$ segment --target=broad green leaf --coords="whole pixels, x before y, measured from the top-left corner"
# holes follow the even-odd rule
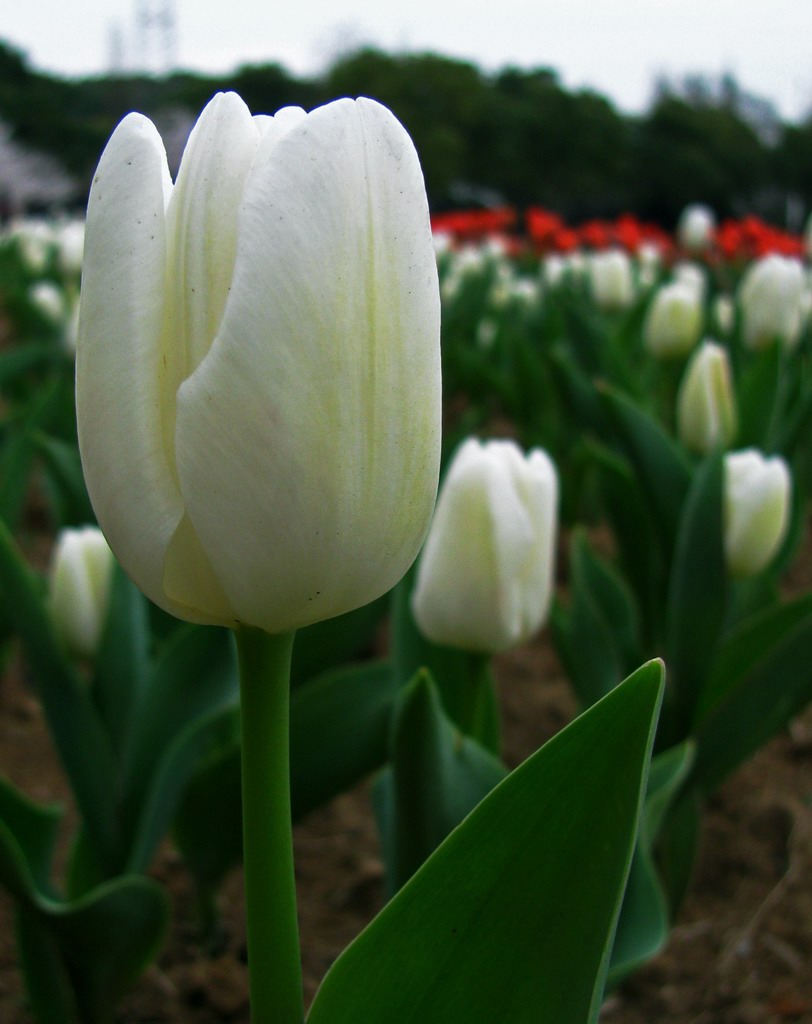
[[[574,352],[571,347],[563,343],[559,343],[551,347],[548,357],[555,372],[558,391],[566,396],[567,406],[572,411],[574,420],[582,426],[599,434],[603,432],[606,418],[606,412],[594,382],[576,361]]]
[[[212,627],[188,626],[178,632],[164,647],[143,689],[133,715],[133,722],[123,760],[121,819],[123,828],[131,841],[143,812],[143,804],[162,759],[178,736],[198,720],[206,720],[238,699],[238,680],[233,638],[227,630]]]
[[[662,690],[662,664],[650,662],[553,738],[486,797],[331,967],[313,1003],[308,1024],[446,1024],[462,1020],[468,1024],[537,1024],[540,1019],[562,1024],[591,1024],[598,1016],[613,933],[634,847],[656,717]]]
[[[141,692],[133,713],[133,722],[122,762],[120,821],[125,843],[125,863],[129,871],[145,871],[157,843],[170,825],[186,783],[227,725],[227,711],[238,704],[238,683],[232,634],[223,629],[191,626],[182,630],[165,646]]]
[[[622,578],[602,559],[594,553],[583,530],[577,530],[573,535],[570,560],[571,570],[570,605],[568,610],[557,604],[552,620],[553,634],[558,649],[582,706],[588,707],[607,693],[628,673],[630,666],[639,660],[639,625],[634,598]]]
[[[294,689],[303,683],[351,661],[358,661],[371,647],[377,627],[386,611],[389,601],[387,594],[371,603],[340,616],[305,627],[297,631],[292,657],[291,680]]]
[[[242,814],[240,746],[238,739],[209,756],[187,784],[174,819],[174,838],[186,866],[194,880],[203,933],[211,936],[217,921],[215,896],[226,874],[242,858]],[[217,821],[217,829],[211,829],[211,821]],[[238,732],[239,722],[236,715],[235,727]]]
[[[671,919],[676,919],[692,877],[698,849],[702,807],[699,793],[689,780],[668,809],[661,826],[657,847],[657,864],[661,883],[668,900]]]
[[[49,728],[99,862],[112,874],[116,872],[119,852],[116,828],[116,778],[115,761],[110,743],[86,685],[80,678],[58,641],[45,605],[40,584],[26,563],[4,523],[0,520],[0,598],[10,622],[21,638],[27,660],[35,680]]]
[[[0,518],[13,530],[17,529],[28,492],[34,454],[32,431],[24,426],[8,431],[0,450]]]
[[[668,747],[686,738],[695,709],[705,683],[710,663],[719,640],[727,607],[728,580],[724,553],[722,500],[723,482],[723,465],[721,452],[717,452],[706,459],[699,468],[683,507],[668,593],[667,616],[666,659],[669,669],[669,685],[659,739]]]
[[[52,344],[31,341],[25,344],[0,353],[0,387],[5,392],[9,386],[27,375],[33,370],[41,370],[61,361],[63,356]]]
[[[391,892],[403,885],[446,837],[505,776],[505,768],[490,751],[460,732],[443,710],[437,690],[429,674],[422,670],[403,693],[392,732],[390,766],[377,782],[376,804],[387,864],[387,874]]]
[[[136,876],[124,876],[104,884],[79,901],[52,910],[47,921],[55,936],[76,996],[80,1024],[102,1024],[109,1019],[114,1004],[155,957],[163,941],[169,918],[169,899],[164,889],[152,879]]]
[[[605,385],[602,390],[606,407],[621,446],[640,479],[642,492],[654,518],[654,522],[660,534],[665,556],[668,561],[676,539],[681,508],[690,484],[690,466],[684,453],[658,422],[628,397]]]
[[[737,397],[739,425],[736,441],[737,446],[741,448],[752,446],[765,450],[775,412],[783,361],[781,345],[776,343],[748,356],[745,364],[738,376],[736,389]]]
[[[298,820],[380,768],[386,760],[392,714],[397,690],[389,662],[373,662],[357,666],[345,666],[296,687],[291,694],[291,796],[293,817]],[[234,725],[232,742],[211,751],[187,786],[175,818],[175,834],[182,853],[194,877],[205,915],[211,924],[211,898],[226,872],[242,855],[239,729]],[[213,831],[209,823],[215,819],[221,827]]]
[[[146,872],[158,845],[168,831],[174,819],[187,783],[212,748],[220,746],[233,736],[233,712],[236,707],[236,700],[196,717],[172,737],[167,747],[156,752],[155,764],[150,776],[149,785],[138,805],[134,831],[128,851],[126,871],[135,873]]]
[[[156,881],[129,875],[104,883],[80,899],[69,902],[58,897],[50,882],[52,859],[61,814],[58,810],[33,804],[4,780],[0,780],[0,881],[15,898],[21,961],[31,1002],[43,1024],[101,1024],[109,1019],[113,1002],[138,975],[158,951],[168,920],[168,897]]]
[[[690,769],[694,752],[693,744],[689,741],[660,754],[652,760],[640,830],[613,946],[608,981],[610,985],[615,985],[658,953],[667,941],[671,925],[668,898],[661,884],[654,857],[656,842],[663,820]]]
[[[430,672],[439,690],[444,709],[461,730],[497,755],[501,747],[501,731],[500,712],[488,656],[433,643],[421,633],[412,614],[410,600],[414,577],[413,569],[401,581],[393,591],[392,612],[392,662],[398,686],[404,686],[423,668]]]
[[[46,481],[50,486],[51,499],[58,527],[75,526],[94,522],[95,518],[85,485],[78,448],[76,444],[40,433],[36,438],[36,450],[43,458],[46,471]]]
[[[724,700],[742,679],[768,654],[769,650],[812,618],[812,592],[791,601],[760,612],[739,623],[734,631],[726,635],[718,650],[697,706],[692,727],[697,728],[714,707]]]
[[[33,802],[0,775],[0,883],[19,899],[33,899],[35,893],[54,896],[51,881],[52,861],[62,815],[62,810],[54,806],[44,806]]]
[[[77,1008],[76,998],[58,940],[48,915],[29,903],[17,901],[15,911],[17,944],[21,971],[24,978],[28,1000],[38,1024],[85,1024]]]
[[[359,666],[344,666],[295,689],[291,696],[291,799],[294,819],[300,818],[352,786],[381,766],[386,761],[388,737],[397,689],[389,662],[372,662]]]
[[[632,665],[640,661],[640,651],[639,618],[633,595],[621,575],[604,559],[598,556],[589,544],[585,532],[577,531],[573,546],[573,568],[575,576],[593,596],[603,618],[611,632],[618,659],[623,668],[623,678],[631,671]]]
[[[698,747],[695,775],[697,783],[705,793],[712,792],[724,778],[805,708],[812,699],[812,615],[809,594],[792,604],[760,617],[753,624],[753,637],[745,637],[746,623],[728,641],[713,669],[708,687],[712,696],[705,705],[707,709],[695,728]],[[733,646],[737,637],[742,642],[739,650]],[[748,664],[747,654],[753,655]]]
[[[611,526],[619,551],[619,561],[635,597],[640,616],[640,626],[646,650],[660,649],[663,641],[665,593],[667,584],[667,553],[663,548],[656,526],[652,519],[651,507],[642,490],[641,482],[628,460],[611,452],[603,445],[592,441],[588,447],[600,471],[603,499]]]
[[[128,732],[132,727],[135,709],[148,674],[150,634],[146,599],[129,579],[117,563],[112,577],[108,612],[95,662],[91,689],[115,751],[119,757],[124,753]]]

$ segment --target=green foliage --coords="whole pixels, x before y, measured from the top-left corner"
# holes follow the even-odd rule
[[[497,1020],[531,1024],[545,1018],[560,1024],[584,1024],[597,1020],[616,920],[630,863],[645,786],[653,727],[662,687],[662,667],[652,662],[557,735],[501,783],[454,832],[338,960],[323,981],[309,1015],[310,1024],[413,1022],[440,1024],[452,1021],[489,1024]],[[430,709],[429,680],[421,676],[411,696],[418,708]]]

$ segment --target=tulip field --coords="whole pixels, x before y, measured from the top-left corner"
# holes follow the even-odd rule
[[[14,1024],[538,1024],[734,1024],[812,1020],[812,536],[812,241],[750,217],[720,222],[705,205],[689,206],[673,231],[626,216],[572,225],[543,207],[432,212],[412,140],[387,109],[368,99],[256,118],[234,93],[218,95],[200,115],[173,184],[157,129],[142,115],[128,115],[107,143],[83,218],[16,219],[0,233],[0,755],[0,1020]]]

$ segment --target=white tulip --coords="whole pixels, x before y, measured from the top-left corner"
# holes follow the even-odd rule
[[[44,272],[52,255],[56,241],[53,226],[49,223],[43,220],[35,218],[25,218],[12,222],[10,229],[10,237],[15,238],[24,264],[29,271],[34,274],[40,274]]]
[[[42,316],[53,324],[58,325],[62,324],[67,315],[68,308],[63,290],[53,282],[48,280],[42,280],[33,284],[28,290],[28,298]]]
[[[419,564],[411,605],[419,628],[431,641],[472,651],[492,653],[511,648],[529,639],[543,624],[549,609],[552,592],[557,530],[558,483],[556,471],[547,454],[536,448],[525,457],[514,442],[468,440],[460,447],[448,469],[438,499],[435,515]]]
[[[755,449],[748,449],[726,455],[725,464],[724,514],[724,537],[726,558],[731,574],[737,578],[748,578],[757,574],[772,560],[785,537],[788,528],[791,491],[791,475],[786,462],[779,456],[767,457]]]
[[[311,112],[286,107],[273,117],[253,117],[234,93],[217,95],[205,108],[191,135],[173,186],[161,140],[150,120],[132,113],[115,130],[96,172],[89,199],[77,363],[77,409],[80,447],[88,488],[100,524],[125,570],[153,601],[183,619],[282,632],[350,610],[391,589],[415,558],[425,535],[436,496],[440,438],[439,293],[424,181],[411,139],[391,113],[373,100],[339,100]]]
[[[794,348],[798,342],[803,324],[803,308],[804,276],[801,261],[776,254],[771,254],[762,258],[748,268],[739,290],[739,300],[742,317],[743,342],[750,350],[761,350],[776,339],[788,349]]]
[[[650,353],[660,358],[670,358],[684,356],[694,348],[701,334],[703,322],[703,311],[701,299],[694,286],[679,281],[661,286],[656,292],[647,312],[643,329],[645,346]]]
[[[626,252],[621,250],[607,250],[591,254],[589,261],[589,284],[593,300],[602,310],[609,311],[624,309],[632,304],[635,296],[632,261]]]
[[[78,277],[81,272],[84,246],[85,224],[84,220],[76,219],[70,219],[59,224],[57,230],[57,262],[60,269],[65,276]]]
[[[715,218],[713,212],[706,206],[699,204],[692,204],[684,209],[677,226],[676,234],[680,245],[689,251],[696,252],[702,251],[710,245],[715,227]]]
[[[708,285],[707,273],[704,267],[695,261],[687,260],[682,260],[673,265],[672,272],[673,281],[682,283],[691,287],[695,290],[699,302],[705,302]]]
[[[693,355],[685,371],[677,398],[677,428],[680,439],[687,448],[699,454],[707,454],[718,445],[730,445],[737,428],[737,420],[730,362],[727,350],[717,343],[706,339]]]
[[[720,332],[724,335],[728,335],[732,332],[735,325],[735,304],[733,298],[728,294],[719,294],[715,299],[713,305],[713,321]]]
[[[549,253],[541,261],[540,274],[542,282],[547,289],[553,290],[564,281],[567,270],[567,261],[563,255],[556,253]]]
[[[65,529],[58,535],[52,561],[50,576],[50,606],[56,629],[68,651],[76,657],[91,659],[97,652],[108,609],[111,580],[115,562],[111,551],[101,531],[94,526],[80,529]]]

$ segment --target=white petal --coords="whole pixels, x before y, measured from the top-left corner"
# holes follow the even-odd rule
[[[171,188],[164,150],[156,128],[145,118],[133,113],[119,125],[106,148],[93,181],[89,200],[77,362],[77,411],[79,440],[85,477],[95,513],[113,551],[129,575],[151,599],[171,610],[162,589],[163,564],[166,547],[184,511],[161,430],[161,382],[160,339],[166,266],[164,195]]]
[[[263,147],[267,146],[269,139],[274,144],[286,134],[293,127],[300,121],[307,116],[303,108],[296,106],[288,106],[280,109],[275,115],[254,115],[254,121],[260,131],[263,142]],[[269,150],[263,154],[267,157]]]
[[[167,341],[177,362],[178,386],[205,357],[217,332],[231,283],[237,244],[237,218],[249,169],[259,147],[260,133],[245,103],[234,93],[219,93],[209,102],[195,125],[185,149],[176,184],[167,211],[168,241],[168,271],[167,290],[172,299],[166,323]],[[167,426],[170,436],[174,435],[174,420]]]
[[[177,467],[189,517],[227,596],[242,621],[276,632],[348,610],[386,591],[408,568],[422,543],[435,497],[439,456],[439,297],[423,179],[410,138],[390,113],[370,100],[341,100],[300,119],[253,167],[246,191],[233,285],[215,346],[178,395]]]

